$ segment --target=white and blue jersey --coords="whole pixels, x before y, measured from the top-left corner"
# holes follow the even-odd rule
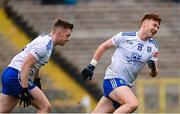
[[[16,69],[21,72],[21,67],[25,59],[30,52],[37,60],[37,62],[31,67],[29,76],[31,77],[29,78],[33,78],[34,75],[37,70],[42,66],[46,64],[47,64],[48,61],[51,55],[53,48],[53,44],[52,39],[50,35],[41,35],[39,36],[30,43],[27,45],[25,47],[22,51],[13,58],[11,62],[8,66],[13,68]]]
[[[141,40],[138,36],[138,32],[120,32],[112,38],[113,45],[117,48],[116,49],[112,57],[111,63],[108,67],[105,74],[105,78],[103,79],[119,78],[125,81],[129,86],[133,86],[138,73],[139,73],[145,64],[150,60],[157,61],[158,46],[156,42],[153,38],[151,38],[146,41]]]
[[[20,79],[21,67],[23,63],[30,52],[36,59],[38,61],[31,67],[29,75],[28,88],[30,90],[37,86],[32,82],[32,78],[33,79],[36,72],[41,66],[45,65],[48,61],[51,55],[53,49],[53,45],[52,38],[49,36],[51,35],[40,35],[30,43],[27,45],[25,47],[21,52],[14,57],[6,69],[3,71],[2,76],[2,93],[5,94],[14,96],[18,96],[21,93],[22,89]]]

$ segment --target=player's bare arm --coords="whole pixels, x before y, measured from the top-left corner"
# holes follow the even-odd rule
[[[37,61],[35,57],[31,54],[29,53],[27,57],[22,65],[21,69],[22,67],[21,76],[21,84],[23,88],[28,88],[28,78],[31,66],[35,64]]]
[[[97,49],[93,57],[93,58],[88,66],[82,70],[81,74],[85,80],[89,78],[89,80],[91,80],[93,75],[94,70],[97,63],[100,58],[104,53],[107,49],[113,46],[112,39],[111,37],[110,39],[109,39],[100,45]]]
[[[111,48],[113,46],[112,39],[111,37],[110,39],[109,39],[100,45],[97,49],[93,57],[93,61],[94,60],[98,61],[107,49]]]

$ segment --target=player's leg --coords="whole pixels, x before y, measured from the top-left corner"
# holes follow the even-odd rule
[[[5,113],[11,112],[14,107],[15,107],[19,100],[18,97],[14,97],[16,96],[20,93],[21,89],[21,87],[18,80],[18,71],[14,69],[10,68],[7,68],[3,71],[2,76],[2,92],[0,96],[0,110],[1,114],[3,112],[7,112]]]
[[[106,113],[110,112],[108,113],[112,112],[116,109],[114,104],[116,104],[112,101],[113,100],[109,98],[109,94],[112,90],[113,92],[113,87],[111,81],[111,79],[105,79],[103,82],[103,87],[104,95],[100,100],[94,110],[93,113],[100,113],[100,112],[102,113]]]
[[[112,101],[108,98],[104,96],[100,99],[100,100],[95,108],[92,113],[112,113],[115,109],[113,106]]]
[[[20,100],[16,97],[3,94],[1,94],[0,97],[0,113],[7,113],[11,112],[18,102]]]
[[[43,92],[37,87],[34,87],[34,88],[30,90],[30,94],[32,95],[33,99],[31,101],[32,105],[36,108],[37,108],[37,112],[40,113],[47,113],[51,111],[51,106],[47,98]]]
[[[128,86],[121,86],[119,87],[118,87],[111,92],[109,96],[115,101],[116,101],[122,105],[114,111],[116,112],[114,113],[129,113],[135,111],[139,104],[139,103],[136,97],[132,91]]]

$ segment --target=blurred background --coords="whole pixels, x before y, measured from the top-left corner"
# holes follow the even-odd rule
[[[158,66],[160,71],[158,78],[151,78],[148,73],[148,69],[147,64],[140,74],[133,89],[140,102],[140,105],[136,112],[139,113],[180,113],[180,31],[180,0],[1,0],[0,3],[0,73],[8,65],[13,56],[19,52],[25,45],[40,34],[49,33],[55,19],[60,18],[65,19],[74,24],[75,27],[72,34],[71,39],[64,47],[55,47],[51,60],[41,71],[42,85],[43,90],[50,101],[52,105],[52,112],[57,113],[80,113],[91,112],[102,95],[102,83],[105,71],[111,60],[114,49],[108,50],[103,56],[96,67],[95,73],[92,81],[84,81],[80,76],[81,70],[89,64],[97,47],[103,42],[117,33],[121,31],[138,31],[140,26],[140,19],[147,13],[154,13],[159,14],[162,19],[162,22],[159,31],[155,37],[159,44],[160,50],[159,62]],[[12,112],[35,112],[34,107],[24,108],[17,106]]]

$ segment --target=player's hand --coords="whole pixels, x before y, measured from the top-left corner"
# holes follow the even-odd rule
[[[91,80],[93,75],[93,72],[95,68],[96,67],[90,64],[86,67],[86,68],[82,70],[81,74],[85,80],[89,78],[89,80]]]
[[[27,106],[31,105],[31,99],[32,97],[29,92],[28,88],[23,88],[20,98],[20,104],[21,106],[22,102],[24,107],[29,107]]]
[[[147,62],[150,69],[150,71],[149,71],[151,76],[154,77],[156,77],[158,73],[158,69],[156,69],[156,66],[154,61],[152,60],[151,60]]]
[[[42,79],[38,78],[35,78],[33,82],[40,90],[41,88],[41,84],[40,80]]]
[[[157,76],[159,71],[158,70],[158,69],[155,71],[150,70],[149,73],[150,71],[150,76],[155,77]]]
[[[151,70],[152,71],[156,71],[156,69],[155,62],[153,60],[149,60],[147,63],[149,67]]]

